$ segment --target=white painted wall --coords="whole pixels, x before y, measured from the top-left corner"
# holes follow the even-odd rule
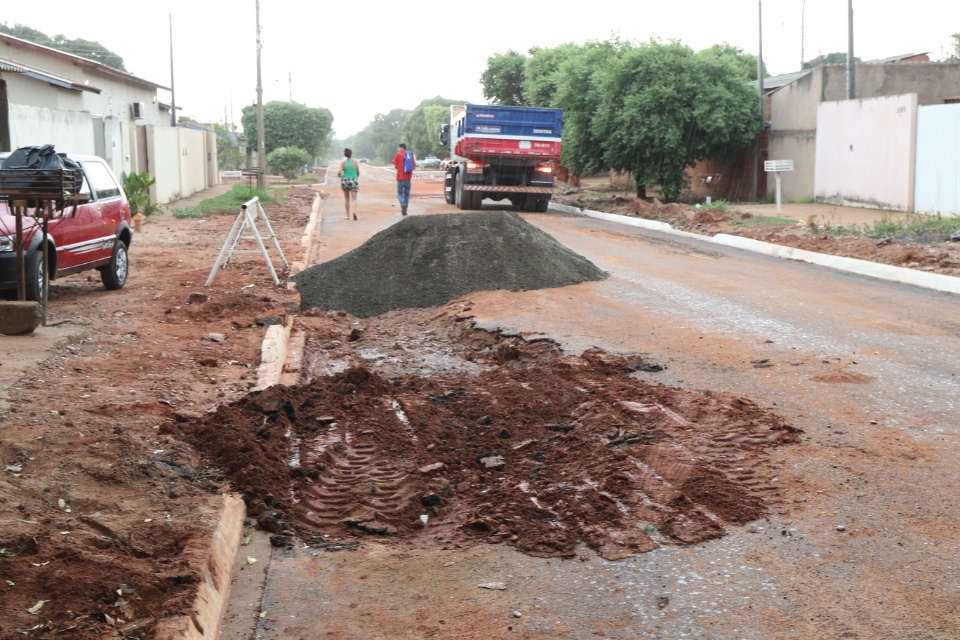
[[[816,202],[900,211],[912,211],[914,202],[914,168],[916,141],[917,94],[903,95],[868,99],[820,103],[817,112],[817,126],[814,193]]]
[[[207,188],[206,133],[200,131],[181,128],[180,133],[181,157],[180,172],[183,198]]]
[[[180,166],[180,153],[178,135],[178,129],[148,125],[147,130],[148,160],[151,175],[156,179],[152,194],[156,203],[167,203],[185,197],[180,182],[181,171]]]
[[[65,152],[89,155],[95,155],[94,127],[91,116],[87,113],[11,104],[9,105],[10,115],[11,145],[12,149],[28,146],[41,146],[45,144],[53,144],[57,152]]]
[[[917,213],[937,214],[949,217],[960,217],[960,103],[922,107],[918,108],[916,173],[915,180],[916,187],[914,208]]]

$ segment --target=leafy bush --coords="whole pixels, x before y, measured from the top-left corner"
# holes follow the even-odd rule
[[[267,163],[271,169],[289,180],[296,178],[300,173],[302,168],[308,164],[311,158],[309,154],[305,151],[296,147],[282,147],[270,152],[267,156]]]
[[[122,174],[123,189],[127,196],[130,205],[131,215],[141,214],[145,217],[161,211],[160,207],[151,201],[149,191],[150,187],[155,184],[156,179],[150,176],[149,172],[139,172],[141,173]]]

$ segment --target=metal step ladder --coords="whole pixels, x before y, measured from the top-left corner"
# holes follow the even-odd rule
[[[227,237],[205,286],[209,287],[213,281],[218,270],[229,262],[235,253],[259,253],[263,256],[272,277],[275,285],[279,284],[278,276],[265,246],[263,237],[257,227],[257,218],[262,219],[268,233],[267,238],[271,240],[283,264],[284,269],[289,270],[289,266],[270,223],[257,196],[242,205],[236,220]],[[240,239],[256,241],[258,249],[237,249]],[[243,235],[245,231],[249,231],[251,235]]]

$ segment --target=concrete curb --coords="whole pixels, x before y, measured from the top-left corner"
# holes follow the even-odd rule
[[[158,626],[157,638],[163,640],[212,640],[218,637],[229,595],[229,590],[246,514],[244,502],[238,497],[225,495],[218,526],[211,541],[211,560],[204,572],[204,582],[200,587],[191,611],[186,615]],[[299,381],[299,358],[305,338],[301,335],[291,337],[295,316],[291,316],[283,325],[273,325],[267,328],[261,347],[261,357],[255,390],[262,390],[280,383],[295,384]],[[313,202],[310,216],[300,243],[304,250],[302,259],[290,265],[290,276],[305,269],[309,263],[322,222],[322,199],[318,192]],[[296,357],[292,371],[285,373],[285,365],[289,356],[291,343],[300,347],[293,346]],[[287,288],[294,288],[293,282]]]
[[[948,293],[960,294],[960,278],[952,276],[931,273],[852,258],[828,255],[726,234],[718,234],[714,236],[705,236],[675,229],[667,223],[583,209],[566,205],[551,203],[550,208],[567,213],[579,214],[589,217],[625,225],[658,231],[669,234],[744,250],[789,260],[801,261],[842,271],[889,281],[902,283]]]
[[[203,569],[203,580],[198,589],[198,593],[192,608],[187,614],[158,624],[155,637],[159,640],[211,640],[217,637],[221,619],[227,600],[235,559],[242,535],[245,515],[245,505],[239,497],[223,495],[223,503],[217,527],[210,542],[210,560]]]
[[[295,317],[291,317],[282,325],[275,325],[268,328],[261,346],[261,362],[258,368],[258,375],[255,390],[262,390],[280,383],[290,384],[292,379],[299,376],[284,375],[284,371],[290,352],[291,339]],[[322,224],[323,200],[319,194],[315,196],[311,209],[311,213],[299,245],[305,249],[301,260],[291,264],[290,275],[294,275],[308,267]],[[286,288],[293,291],[295,284],[289,281]],[[299,366],[295,366],[295,373],[299,374]],[[299,339],[294,339],[293,343],[299,343]]]

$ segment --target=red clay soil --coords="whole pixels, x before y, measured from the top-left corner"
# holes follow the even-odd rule
[[[97,274],[80,273],[52,282],[47,325],[34,336],[2,336],[3,344],[42,341],[45,334],[61,330],[74,335],[64,340],[19,380],[0,394],[6,400],[0,440],[0,638],[153,638],[156,622],[190,611],[209,551],[209,542],[227,486],[216,467],[205,465],[185,443],[159,435],[159,426],[178,412],[201,412],[247,393],[255,384],[265,323],[275,322],[297,304],[295,293],[273,285],[261,255],[239,255],[217,275],[210,288],[203,286],[238,211],[209,212],[201,219],[175,219],[170,213],[149,218],[130,248],[131,271],[127,286],[117,293],[103,290]],[[295,257],[316,189],[292,189],[281,201],[264,205],[288,259]],[[21,365],[6,352],[0,359],[3,372]]]
[[[393,318],[388,336],[373,335],[369,326],[359,340],[351,340],[352,317],[315,311],[309,343],[340,351],[345,344],[358,351],[405,341],[404,332],[425,332],[452,339],[448,349],[485,370],[477,375],[382,375],[362,365],[294,387],[279,386],[247,397],[200,418],[181,417],[163,429],[203,453],[245,497],[250,514],[274,536],[275,545],[293,544],[293,535],[320,543],[372,536],[432,547],[453,548],[483,542],[504,542],[534,556],[573,557],[578,544],[585,543],[607,559],[619,559],[667,544],[690,544],[724,535],[724,528],[761,518],[776,495],[767,464],[767,448],[797,440],[797,431],[746,399],[644,383],[630,375],[647,363],[597,351],[566,357],[550,342],[534,342],[477,332],[452,307],[429,320],[411,311]]]

